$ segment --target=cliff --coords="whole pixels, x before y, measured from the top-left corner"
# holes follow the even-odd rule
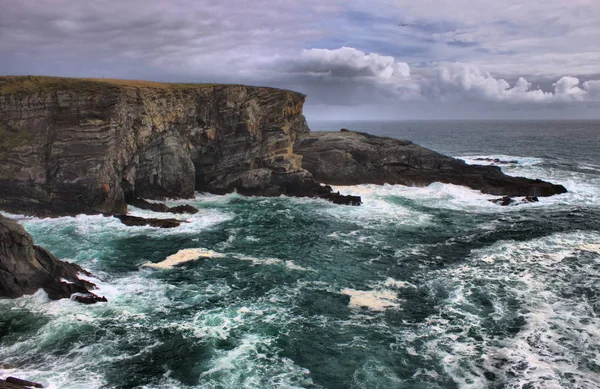
[[[139,199],[190,198],[196,191],[218,193],[236,191],[248,195],[276,196],[280,195],[321,197],[339,204],[360,204],[360,197],[344,196],[319,183],[346,185],[366,183],[416,185],[425,185],[437,181],[467,186],[491,194],[514,196],[544,196],[566,192],[564,187],[536,180],[506,176],[496,167],[472,166],[405,141],[351,132],[327,133],[309,133],[302,111],[305,96],[295,92],[271,88],[236,85],[194,84],[169,84],[140,81],[43,77],[0,77],[0,210],[37,215],[65,215],[81,213],[125,214],[128,204]]]
[[[170,197],[189,198],[197,191],[224,193],[236,190],[248,195],[267,195],[320,196],[335,200],[336,195],[319,185],[306,170],[301,168],[301,157],[293,152],[293,143],[308,130],[302,111],[305,96],[291,91],[252,86],[199,84],[168,84],[138,81],[41,77],[0,77],[0,209],[27,214],[44,215],[58,215],[82,213],[125,213],[127,198],[161,199]]]
[[[25,294],[33,294],[42,287],[51,299],[67,298],[74,294],[77,301],[88,303],[107,300],[90,293],[88,289],[93,288],[93,284],[78,278],[78,273],[90,274],[77,265],[59,260],[46,250],[34,244],[32,237],[17,223],[0,215],[0,297],[8,297],[12,298],[19,297]]]
[[[317,180],[334,185],[379,184],[397,184],[411,186],[425,186],[435,182],[448,183],[465,186],[490,194],[506,196],[548,196],[567,192],[564,187],[543,181],[505,175],[497,166],[468,165],[462,160],[446,156],[414,144],[410,141],[381,137],[350,131],[322,132],[306,134],[298,140],[294,148],[295,152],[303,156],[303,167],[310,171]]]

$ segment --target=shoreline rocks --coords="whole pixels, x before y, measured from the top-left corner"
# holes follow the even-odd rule
[[[141,209],[147,210],[151,210],[157,212],[162,212],[178,214],[195,214],[199,212],[199,210],[189,204],[170,207],[163,203],[155,203],[139,198],[134,198],[127,201],[127,204],[134,206]]]
[[[93,283],[80,279],[77,274],[91,275],[86,270],[75,264],[59,260],[46,250],[34,244],[32,237],[17,223],[0,215],[0,297],[14,298],[35,293],[38,289],[44,289],[50,299],[54,300],[71,297],[77,295],[73,299],[77,301],[95,302],[107,300],[89,291],[96,287]]]
[[[146,218],[120,214],[116,215],[105,214],[105,216],[112,216],[120,220],[124,224],[128,226],[148,226],[162,228],[173,228],[178,227],[182,223],[187,223],[187,221],[169,218],[168,219],[152,218]]]
[[[377,136],[347,130],[338,132],[314,132],[304,135],[296,142],[295,152],[303,156],[303,167],[310,171],[316,180],[334,185],[383,184],[397,184],[409,186],[426,186],[434,182],[439,182],[465,186],[489,194],[512,197],[517,196],[550,196],[568,191],[561,185],[557,185],[539,180],[504,175],[499,167],[493,166],[470,165],[459,159],[449,157],[417,145],[409,141]]]

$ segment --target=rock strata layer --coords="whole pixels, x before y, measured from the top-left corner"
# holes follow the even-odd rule
[[[301,165],[301,157],[293,152],[293,145],[297,138],[309,131],[302,111],[305,95],[281,89],[235,85],[190,84],[168,84],[137,81],[40,77],[0,77],[0,209],[20,213],[38,215],[67,215],[81,213],[126,214],[126,198],[143,198],[157,200],[168,198],[191,198],[195,191],[218,193],[238,192],[247,195],[279,196],[317,196],[342,202],[342,197],[326,192]]]
[[[88,281],[79,279],[78,274],[90,274],[77,265],[59,260],[46,250],[34,244],[32,237],[17,223],[0,215],[0,297],[7,297],[14,298],[34,293],[41,288],[45,290],[51,299],[68,298],[72,296],[76,300],[85,300],[86,303],[106,300],[95,295],[88,290],[96,286]]]
[[[384,184],[397,184],[411,186],[426,186],[434,182],[440,182],[466,186],[484,193],[502,196],[548,196],[567,192],[565,187],[542,181],[504,175],[499,167],[491,166],[470,165],[459,159],[449,157],[414,144],[410,141],[376,136],[346,130],[338,132],[313,132],[302,136],[296,143],[294,151],[303,157],[303,167],[312,173],[313,177],[318,181],[333,185]]]

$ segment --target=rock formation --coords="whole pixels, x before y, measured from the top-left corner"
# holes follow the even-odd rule
[[[31,236],[17,223],[0,215],[0,297],[9,297],[13,298],[34,293],[42,287],[51,299],[69,298],[74,294],[74,299],[85,303],[89,303],[107,300],[88,292],[96,285],[78,278],[78,273],[89,274],[78,265],[61,261],[44,249],[35,245]]]
[[[496,166],[469,166],[462,161],[439,154],[405,141],[346,131],[335,133],[310,133],[301,110],[306,96],[295,92],[271,88],[230,85],[196,84],[169,84],[139,81],[42,77],[0,77],[0,209],[18,213],[49,216],[88,213],[127,214],[127,205],[140,199],[191,198],[195,191],[217,193],[237,192],[247,195],[276,196],[280,195],[320,197],[338,204],[360,205],[360,196],[344,196],[319,182],[340,185],[368,183],[384,183],[422,186],[437,181],[467,186],[488,193],[511,196],[546,196],[566,191],[564,187],[540,181],[505,176]]]
[[[135,81],[41,77],[0,77],[0,209],[19,213],[39,215],[65,215],[81,213],[100,213],[125,214],[127,198],[192,198],[195,190],[216,193],[238,192],[249,195],[268,195],[317,196],[339,201],[343,198],[326,190],[315,181],[310,173],[301,167],[301,157],[293,153],[293,144],[299,136],[309,132],[302,111],[305,96],[291,91],[238,85],[170,84]]]
[[[565,187],[538,180],[509,176],[502,173],[499,167],[491,166],[468,165],[462,160],[446,156],[414,144],[409,141],[375,136],[346,130],[338,132],[313,132],[302,136],[297,142],[294,148],[294,152],[304,157],[302,166],[310,172],[316,180],[333,185],[380,184],[398,184],[412,186],[425,186],[435,182],[448,183],[465,186],[490,194],[505,196],[548,196],[566,192]]]

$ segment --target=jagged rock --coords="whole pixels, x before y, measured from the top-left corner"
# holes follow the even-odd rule
[[[270,196],[314,196],[319,185],[308,172],[301,167],[301,157],[293,152],[293,144],[299,136],[309,131],[302,111],[305,95],[281,89],[235,85],[173,84],[119,80],[31,77],[0,77],[0,209],[17,213],[52,216],[85,213],[126,214],[126,198],[143,198],[157,200],[168,198],[192,198],[195,192],[226,193],[236,191],[243,194]]]
[[[77,302],[88,305],[97,303],[98,302],[105,302],[109,301],[104,296],[100,297],[92,293],[76,293],[71,296],[71,299]]]
[[[343,205],[347,205],[358,206],[362,204],[362,200],[360,196],[343,195],[338,192],[334,193],[326,194],[323,198],[336,204]]]
[[[507,196],[504,196],[504,197],[496,199],[489,200],[489,201],[502,206],[513,205],[525,204],[530,203],[537,202],[539,201],[538,197],[534,196],[526,196],[519,201],[521,202],[518,202],[512,198]]]
[[[45,290],[51,299],[68,298],[75,293],[93,294],[88,291],[96,286],[92,283],[78,278],[79,273],[91,275],[78,265],[59,260],[46,250],[34,244],[32,237],[17,223],[0,215],[0,297],[9,297],[14,298],[34,293],[41,288]]]
[[[126,200],[128,204],[136,207],[142,209],[151,210],[157,212],[163,212],[181,214],[183,213],[194,214],[200,211],[191,205],[181,205],[173,207],[170,207],[165,204],[161,203],[156,203],[147,201],[143,199],[135,198]]]
[[[515,202],[511,197],[505,196],[504,197],[496,199],[488,200],[491,202],[495,204],[503,206],[507,206],[515,203]]]
[[[464,161],[446,156],[414,144],[410,141],[376,136],[368,134],[349,131],[342,132],[315,132],[303,135],[297,142],[294,149],[296,153],[303,156],[303,167],[310,171],[316,180],[334,185],[379,184],[398,184],[410,186],[425,186],[435,182],[448,183],[465,186],[490,194],[506,196],[548,196],[567,192],[564,187],[539,180],[508,176],[502,173],[499,167],[493,166],[468,165]]]
[[[181,214],[185,213],[190,214],[195,214],[199,212],[200,211],[196,208],[190,205],[186,204],[187,205],[181,205],[169,208],[168,212],[172,213]]]
[[[124,224],[128,226],[149,226],[161,228],[171,228],[178,227],[181,223],[186,222],[181,220],[175,219],[144,218],[128,215],[112,215],[120,220]]]

